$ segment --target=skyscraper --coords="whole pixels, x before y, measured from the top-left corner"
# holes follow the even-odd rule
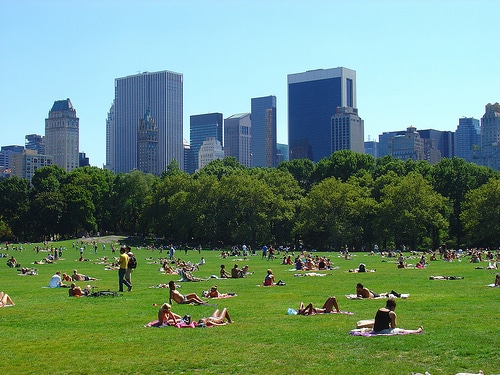
[[[276,100],[276,96],[266,96],[268,97],[251,98],[251,165],[254,167],[276,167],[277,163],[277,123]]]
[[[212,138],[216,139],[222,146],[223,140],[223,113],[206,113],[208,114],[190,115],[190,144],[191,154],[194,162],[189,167],[185,169],[188,173],[194,173],[196,169],[200,169],[198,155],[200,148],[205,140]]]
[[[36,150],[38,154],[43,155],[45,155],[45,141],[43,136],[42,135],[34,134],[30,134],[25,136],[25,149]]]
[[[137,169],[144,172],[158,175],[159,171],[158,164],[158,128],[150,114],[149,110],[147,110],[142,119],[140,119],[138,127],[137,154]]]
[[[288,135],[290,151],[290,159],[309,158],[315,163],[325,157],[329,157],[332,152],[331,135],[331,120],[336,111],[337,107],[347,107],[356,108],[356,71],[345,68],[340,67],[325,70],[321,69],[288,75]]]
[[[236,158],[243,166],[251,167],[251,113],[243,113],[241,114],[236,114],[225,119],[224,122],[224,148],[225,156],[231,156]]]
[[[500,170],[500,106],[499,102],[494,104],[487,104],[485,107],[485,113],[481,119],[481,142],[482,160],[480,164],[490,167],[496,170]]]
[[[45,121],[45,154],[53,157],[53,164],[57,165],[69,172],[79,167],[79,119],[76,115],[76,111],[69,98],[65,100],[55,101],[53,107],[49,112],[49,116]]]
[[[225,155],[223,150],[222,145],[219,140],[214,137],[209,137],[203,142],[198,152],[198,170],[204,167],[212,161],[218,159],[223,159]]]
[[[126,172],[138,168],[137,161],[138,122],[144,115],[148,109],[158,128],[158,169],[155,174],[160,175],[174,159],[178,161],[181,169],[183,169],[184,160],[183,137],[183,74],[168,71],[148,72],[115,79],[115,97],[106,121],[106,152],[107,168],[117,173]]]
[[[331,146],[332,152],[343,150],[351,150],[358,153],[364,153],[364,121],[358,116],[356,108],[346,107],[338,107],[336,114],[332,116],[331,123]]]
[[[479,147],[481,142],[481,134],[480,121],[477,119],[464,117],[459,119],[459,123],[456,130],[455,137],[456,157],[462,158],[468,162],[472,161],[472,153],[473,147]]]
[[[13,154],[11,157],[11,175],[19,177],[31,181],[37,169],[42,167],[49,166],[53,164],[53,157],[49,155],[40,155],[34,150],[28,149],[24,150],[20,153]]]

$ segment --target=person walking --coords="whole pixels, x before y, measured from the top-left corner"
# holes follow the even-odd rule
[[[127,254],[129,247],[125,245],[123,245],[120,249],[120,253],[119,264],[120,266],[118,271],[119,283],[119,292],[123,292],[123,287],[124,283],[128,288],[129,293],[132,289],[132,284],[128,282],[125,278],[125,277],[127,270],[129,258]]]

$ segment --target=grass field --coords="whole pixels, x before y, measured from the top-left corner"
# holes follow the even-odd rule
[[[62,260],[46,265],[31,265],[33,261],[42,259],[47,253],[35,254],[33,244],[24,246],[24,251],[8,251],[24,266],[37,267],[37,276],[18,276],[18,270],[6,267],[6,258],[0,259],[0,290],[9,294],[17,305],[0,309],[2,374],[302,374],[408,374],[427,371],[433,375],[483,371],[487,375],[500,373],[499,337],[500,289],[485,287],[494,281],[496,271],[479,269],[466,258],[459,262],[434,261],[425,269],[398,269],[392,260],[355,252],[353,260],[345,260],[334,253],[328,253],[338,270],[324,271],[326,277],[299,277],[279,260],[262,260],[259,254],[244,261],[231,258],[221,259],[219,252],[207,250],[175,253],[177,257],[197,263],[203,255],[207,262],[194,276],[206,277],[217,274],[221,263],[230,269],[236,261],[241,266],[248,264],[253,274],[243,279],[213,280],[181,284],[180,293],[200,293],[216,283],[220,291],[237,293],[237,297],[217,300],[218,308],[227,307],[235,323],[221,327],[188,329],[166,328],[144,328],[145,324],[155,319],[158,308],[152,305],[168,302],[168,289],[148,288],[153,285],[179,279],[175,276],[166,276],[158,271],[159,264],[148,264],[161,255],[145,249],[133,249],[139,264],[133,275],[134,290],[119,297],[69,298],[66,289],[44,289],[55,270],[71,273],[75,267],[79,272],[100,279],[92,282],[79,282],[80,287],[90,284],[102,290],[118,290],[117,271],[105,271],[103,265],[92,262],[77,262],[79,252],[72,247],[73,240],[52,245],[65,247]],[[348,300],[344,295],[354,293],[357,281],[378,292],[394,291],[411,294],[408,299],[397,299],[398,326],[409,329],[424,325],[424,334],[386,337],[353,337],[348,334],[358,320],[373,318],[376,310],[384,305],[384,300]],[[288,307],[297,308],[301,301],[321,306],[329,295],[336,295],[342,310],[351,311],[354,315],[329,315],[301,316],[287,315]],[[210,315],[215,307],[174,304],[173,311],[180,315],[189,314],[195,319]],[[272,268],[276,277],[286,282],[286,286],[260,287],[268,267]],[[100,246],[96,255],[90,246],[83,256],[91,260],[110,254],[109,243],[105,251]],[[377,272],[361,274],[349,273],[349,269],[356,268],[361,261]],[[430,275],[464,276],[463,280],[429,280]]]

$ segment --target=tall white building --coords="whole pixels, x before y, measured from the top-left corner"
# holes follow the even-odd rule
[[[218,159],[223,159],[225,155],[224,151],[221,144],[219,140],[214,137],[210,137],[204,141],[201,146],[198,153],[198,171],[204,167],[212,161]]]
[[[148,110],[158,129],[158,170],[155,174],[160,175],[175,158],[183,170],[184,161],[183,138],[183,74],[168,71],[152,72],[148,72],[115,79],[115,97],[106,122],[106,167],[116,173],[127,172],[138,168],[137,162],[138,158],[138,134],[137,127],[140,120]]]
[[[45,121],[45,154],[53,157],[53,164],[57,165],[69,172],[79,167],[79,119],[76,115],[76,111],[73,106],[69,98],[65,100],[55,101],[53,107],[49,112],[49,116]]]

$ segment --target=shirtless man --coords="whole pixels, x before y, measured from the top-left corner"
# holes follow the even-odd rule
[[[76,269],[73,271],[72,280],[75,281],[83,281],[98,280],[95,278],[91,277],[81,274],[78,273]]]
[[[188,304],[192,303],[199,304],[208,304],[204,301],[200,299],[197,295],[193,293],[185,295],[183,295],[179,292],[176,289],[175,283],[172,279],[170,282],[169,280],[169,288],[170,292],[169,303],[171,304],[173,300],[179,304]]]
[[[367,298],[374,298],[379,295],[376,295],[371,291],[367,288],[362,285],[364,284],[358,283],[356,287],[356,294],[358,297]]]

